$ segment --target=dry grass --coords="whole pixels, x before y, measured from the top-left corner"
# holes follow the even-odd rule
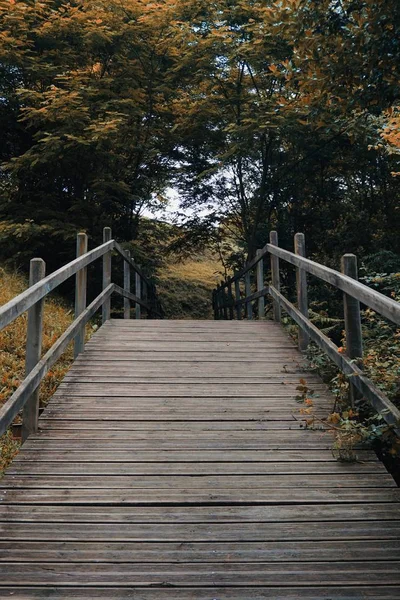
[[[26,312],[0,333],[0,406],[12,395],[24,378],[25,374],[25,350],[27,317]],[[43,355],[67,328],[73,320],[72,311],[66,307],[62,301],[52,298],[45,301],[43,336]],[[53,394],[72,362],[72,344],[53,367],[42,382],[40,390],[40,402],[43,407]],[[27,283],[24,277],[14,273],[10,273],[0,269],[0,304],[2,305],[26,289]],[[9,432],[0,439],[0,475],[17,451],[20,443]]]
[[[167,318],[184,319],[208,319],[213,318],[212,311],[212,291],[221,278],[220,270],[221,266],[216,258],[204,256],[197,259],[190,259],[183,262],[169,262],[166,269],[164,268],[159,274],[158,290]]]

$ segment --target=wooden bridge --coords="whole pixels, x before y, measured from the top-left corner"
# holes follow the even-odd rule
[[[306,369],[304,358],[277,322],[249,318],[264,314],[263,300],[268,293],[274,300],[275,321],[279,321],[281,308],[290,313],[303,330],[298,342],[304,346],[311,335],[351,377],[353,392],[361,391],[395,429],[399,425],[396,409],[363,374],[355,362],[344,355],[308,321],[305,272],[318,269],[345,292],[346,327],[351,339],[357,340],[357,304],[361,301],[400,321],[399,305],[346,276],[282,249],[269,243],[241,273],[219,286],[214,296],[215,321],[129,320],[132,300],[136,313],[160,314],[152,283],[106,232],[105,244],[88,253],[83,236],[79,239],[77,260],[42,280],[34,275],[38,262],[33,263],[30,289],[0,310],[3,326],[28,309],[27,378],[0,411],[1,433],[23,407],[25,443],[0,484],[0,598],[24,599],[121,600],[325,600],[398,599],[400,595],[400,494],[394,481],[372,451],[360,448],[357,463],[338,462],[332,455],[333,434],[323,425],[307,430],[297,397],[300,379],[307,390],[314,389],[314,415],[323,421],[332,410],[334,399],[319,378]],[[42,300],[67,274],[77,277],[76,320],[51,351],[39,360]],[[38,421],[37,388],[47,369],[74,338],[77,359]],[[297,268],[298,307],[293,306],[279,291],[279,259],[290,259]],[[86,308],[86,266],[103,256],[103,292]],[[103,304],[103,325],[83,349],[83,326]],[[111,283],[111,252],[117,250],[126,265],[123,288]],[[110,295],[116,293],[125,296],[125,320],[110,319]],[[264,259],[269,253],[272,264],[272,285],[264,286]],[[135,270],[135,295],[131,291],[129,268]],[[248,278],[252,268],[257,268],[256,285]]]

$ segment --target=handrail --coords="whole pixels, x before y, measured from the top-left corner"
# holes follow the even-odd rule
[[[300,268],[330,284],[353,297],[382,315],[393,322],[400,325],[400,304],[392,299],[379,292],[340,272],[308,259],[273,245],[267,244],[267,251],[293,265]]]
[[[126,253],[119,243],[114,240],[114,248],[131,267],[135,273],[137,273],[142,279],[144,281],[150,286],[152,282],[145,276],[143,272],[130,257],[126,255]]]
[[[284,309],[289,315],[310,337],[329,357],[339,368],[345,374],[351,376],[352,383],[369,401],[376,411],[380,413],[388,424],[393,427],[395,432],[400,436],[400,411],[373,383],[370,379],[365,376],[360,368],[348,358],[341,353],[336,345],[325,335],[308,319],[303,316],[297,308],[272,286],[270,286],[270,293],[272,297],[281,304]]]
[[[162,308],[156,296],[154,284],[133,261],[130,256],[115,240],[111,239],[111,229],[105,228],[103,234],[104,243],[87,253],[87,236],[83,233],[78,234],[77,243],[77,251],[78,257],[46,277],[40,278],[45,273],[45,263],[40,259],[31,260],[30,287],[0,308],[0,330],[8,325],[26,311],[28,312],[27,348],[26,369],[27,375],[18,388],[0,409],[0,436],[4,433],[22,408],[24,408],[23,421],[23,439],[32,432],[36,432],[38,427],[39,396],[38,391],[40,383],[51,367],[63,353],[70,342],[74,340],[74,359],[84,348],[84,327],[91,317],[102,307],[103,311],[102,319],[103,323],[109,318],[111,294],[116,293],[124,298],[124,318],[130,318],[130,300],[136,304],[136,318],[140,318],[140,307],[146,308],[148,316],[155,315],[162,318]],[[72,275],[76,275],[75,304],[75,319],[44,356],[40,358],[41,348],[42,310],[44,298]],[[103,290],[86,308],[86,276],[87,266],[103,256]],[[124,289],[111,281],[111,253],[114,249],[124,260]],[[130,291],[130,267],[136,272],[136,295]],[[148,292],[142,297],[142,283],[144,290]]]
[[[350,384],[350,397],[352,405],[360,392],[382,416],[398,435],[400,435],[400,411],[375,385],[353,360],[362,358],[362,338],[360,308],[360,302],[396,324],[400,325],[400,304],[392,299],[359,282],[357,276],[357,264],[355,255],[344,255],[342,259],[342,273],[304,257],[304,234],[295,234],[295,253],[278,247],[277,232],[271,232],[270,240],[245,267],[217,287],[213,294],[214,318],[227,318],[228,309],[232,319],[234,307],[238,318],[242,318],[242,305],[244,305],[247,318],[253,319],[252,302],[267,295],[271,296],[274,309],[274,319],[279,322],[281,307],[299,325],[299,349],[305,350],[310,338],[331,358],[343,373],[351,377]],[[336,345],[315,326],[308,317],[307,283],[305,273],[309,273],[341,290],[344,294],[344,311],[347,347],[347,357],[340,353]],[[298,308],[280,293],[279,258],[296,267],[296,285]],[[264,287],[264,258],[270,255],[272,283],[269,287]],[[257,264],[257,291],[252,293],[249,281],[250,272]],[[246,280],[244,297],[241,296],[240,281],[243,276]],[[264,305],[262,301],[258,307],[259,318],[264,318]],[[232,283],[235,283],[235,299],[232,294]]]
[[[108,299],[115,290],[115,284],[110,284],[107,288],[100,293],[95,299],[66,330],[36,365],[13,394],[4,404],[0,409],[0,436],[4,433],[11,424],[18,413],[29,399],[51,367],[63,353],[83,325],[85,325],[100,307],[106,299]]]
[[[99,246],[78,258],[75,259],[52,273],[11,300],[6,304],[0,308],[0,330],[9,324],[56,288],[62,283],[82,269],[114,248],[114,239],[108,242]]]

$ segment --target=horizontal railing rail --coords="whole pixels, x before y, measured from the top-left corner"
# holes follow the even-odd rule
[[[36,258],[31,260],[30,269],[30,287],[12,300],[0,308],[0,330],[7,326],[24,313],[28,311],[26,350],[26,376],[16,390],[0,409],[0,435],[4,434],[22,409],[22,441],[38,430],[39,402],[39,391],[40,383],[54,364],[66,350],[70,343],[74,341],[74,358],[84,351],[85,337],[85,326],[100,308],[102,309],[102,325],[110,318],[111,296],[117,294],[124,298],[124,318],[131,318],[131,302],[135,303],[135,318],[141,318],[141,308],[146,309],[148,317],[163,317],[163,311],[157,296],[154,283],[148,278],[130,256],[115,240],[111,239],[111,228],[105,228],[103,234],[103,244],[92,250],[87,252],[87,234],[79,233],[77,237],[77,258],[46,277],[44,261]],[[43,308],[45,298],[61,284],[74,275],[76,276],[75,299],[75,318],[67,329],[45,354],[41,358],[42,344]],[[87,283],[87,267],[101,257],[103,260],[103,291],[86,307]],[[124,288],[111,281],[112,267],[111,262],[113,249],[124,259]],[[135,294],[131,290],[130,269],[135,272]]]
[[[252,319],[254,314],[253,303],[258,300],[258,318],[265,318],[265,297],[272,297],[273,319],[280,322],[282,309],[295,321],[299,328],[298,341],[300,351],[307,350],[310,339],[317,344],[350,380],[350,400],[353,407],[356,400],[364,397],[395,431],[400,436],[400,411],[362,371],[362,361],[363,351],[360,303],[372,309],[395,324],[400,325],[400,304],[394,300],[367,286],[358,281],[357,258],[353,255],[347,254],[342,257],[342,273],[305,257],[305,243],[303,234],[295,234],[295,253],[279,248],[277,232],[270,232],[270,242],[257,251],[256,256],[231,277],[219,284],[213,293],[214,319],[229,318],[243,318]],[[308,317],[308,304],[307,273],[343,291],[344,304],[344,318],[346,337],[346,355],[339,351],[338,347],[312,323]],[[296,285],[297,307],[280,292],[280,259],[296,267]],[[265,285],[264,276],[264,258],[269,256],[271,285]],[[251,291],[251,273],[255,266],[257,270],[256,279],[256,292]],[[243,278],[244,285],[240,285]]]

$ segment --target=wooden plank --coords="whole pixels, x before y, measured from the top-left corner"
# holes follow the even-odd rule
[[[69,585],[63,588],[59,587],[51,592],[51,598],[58,600],[110,600],[110,590],[112,590],[112,600],[125,600],[129,599],[140,600],[210,600],[210,588],[197,586],[185,589],[174,587],[169,590],[166,584],[149,588],[127,587],[103,587],[77,588]],[[316,586],[308,587],[273,587],[273,600],[337,600],[398,600],[400,593],[400,586],[367,585],[357,586],[342,586],[328,587],[322,584]],[[271,600],[271,588],[263,586],[253,587],[243,586],[239,588],[219,586],[212,596],[213,600]],[[12,598],[12,600],[42,600],[49,597],[49,588],[40,586],[32,587],[21,586],[12,588],[6,587],[2,588],[2,593],[5,598]]]
[[[101,585],[119,585],[122,579],[125,585],[136,585],[140,586],[159,585],[165,582],[169,585],[186,587],[196,585],[211,585],[215,586],[226,585],[282,585],[282,580],[287,585],[315,585],[325,581],[327,586],[344,585],[350,579],[354,585],[363,585],[373,582],[385,585],[399,585],[399,561],[371,562],[354,562],[350,560],[341,562],[287,563],[282,564],[276,563],[227,563],[222,566],[215,564],[212,569],[200,563],[183,563],[161,564],[141,563],[119,564],[87,564],[49,563],[44,564],[18,563],[0,563],[0,577],[4,585],[80,585],[84,586]]]
[[[97,462],[90,463],[77,461],[59,462],[58,460],[32,463],[24,461],[15,461],[7,471],[7,475],[19,475],[23,474],[31,476],[36,474],[53,476],[60,475],[160,475],[253,475],[290,474],[305,475],[328,474],[332,475],[345,474],[387,474],[383,465],[379,462],[354,463],[332,462],[315,463],[293,462],[272,463],[258,462],[230,462],[176,463],[137,463],[133,461],[129,463]]]
[[[317,542],[246,542],[172,542],[75,542],[47,541],[45,547],[42,542],[25,541],[14,541],[0,542],[0,562],[11,562],[42,563],[46,562],[77,563],[95,562],[100,563],[209,563],[211,570],[215,564],[238,562],[242,563],[287,562],[337,561],[338,557],[350,556],[352,561],[389,561],[396,557],[400,557],[400,540],[386,540],[361,541]]]
[[[218,542],[245,541],[288,542],[303,541],[314,542],[321,541],[325,542],[355,540],[399,540],[400,522],[385,521],[323,522],[316,523],[310,522],[278,523],[217,523],[179,523],[132,523],[124,523],[122,528],[120,523],[86,523],[84,527],[79,523],[68,523],[68,527],[61,523],[14,522],[10,525],[0,524],[2,540],[65,541],[144,542]]]
[[[104,461],[120,462],[189,462],[194,463],[223,461],[232,463],[247,461],[252,463],[261,462],[296,462],[301,461],[307,463],[339,463],[333,455],[331,448],[317,450],[297,448],[293,450],[231,450],[227,451],[219,450],[190,450],[180,451],[175,449],[167,450],[162,449],[142,451],[136,449],[133,455],[131,451],[125,451],[117,448],[112,454],[108,454],[106,450],[91,450],[87,447],[85,452],[71,448],[67,451],[60,450],[49,452],[35,448],[35,444],[25,444],[14,460],[13,464],[18,461],[54,460],[61,461],[73,461],[78,459],[83,462]],[[377,462],[377,456],[371,451],[361,449],[357,451],[358,460],[362,462]]]
[[[334,398],[315,375],[302,370],[300,355],[274,323],[239,323],[248,327],[237,333],[218,322],[219,331],[206,330],[213,323],[166,323],[125,321],[122,325],[108,320],[62,384],[40,419],[41,432],[29,439],[0,484],[0,596],[13,592],[10,597],[65,598],[136,598],[158,600],[186,598],[192,600],[256,600],[313,598],[320,600],[366,598],[371,585],[377,599],[400,586],[400,492],[376,456],[366,448],[357,450],[361,463],[338,463],[332,454],[332,432],[302,429],[301,403],[295,401],[301,376],[314,391],[315,414],[326,417]],[[246,353],[251,342],[266,345],[253,356]]]
[[[278,503],[282,505],[295,503],[308,504],[334,503],[345,504],[386,502],[400,502],[399,491],[394,488],[387,488],[383,490],[379,488],[303,488],[299,489],[285,488],[278,489],[270,488],[259,489],[245,488],[232,490],[232,488],[224,489],[220,488],[212,490],[206,489],[191,489],[179,488],[179,490],[155,489],[142,490],[138,488],[133,492],[130,488],[120,489],[97,489],[95,494],[92,488],[78,489],[60,488],[46,489],[25,487],[17,489],[0,489],[0,502],[10,504],[18,503],[27,505],[38,504],[51,504],[81,504],[98,506],[102,505],[117,506],[123,503],[130,506],[149,505],[193,505],[201,504],[208,505],[237,505],[246,504],[250,497],[252,505],[263,504],[274,504]]]
[[[311,488],[315,490],[322,488],[334,489],[357,488],[392,488],[397,489],[394,479],[386,472],[379,473],[342,473],[336,474],[308,473],[307,477],[285,473],[264,475],[249,475],[241,474],[240,476],[191,474],[187,475],[111,475],[95,476],[74,474],[61,476],[37,475],[20,475],[8,474],[2,479],[1,486],[2,490],[21,488],[30,489],[34,488],[47,489],[66,488],[70,490],[77,489],[129,489],[133,491],[137,489],[172,490],[184,489],[189,490],[235,490],[231,494],[240,493],[242,489],[265,490],[269,488],[279,489],[304,488]]]
[[[332,521],[343,522],[362,521],[367,528],[367,521],[400,521],[400,504],[384,503],[342,504],[313,504],[311,508],[308,504],[215,506],[188,505],[170,506],[115,506],[111,511],[109,507],[92,506],[45,505],[31,506],[28,511],[25,505],[8,504],[0,505],[0,521],[8,523],[16,522],[57,523],[118,523],[122,525],[129,523],[172,523],[176,524],[193,523],[235,523],[240,524],[248,522],[257,523],[278,523],[291,522],[293,528],[296,523],[313,521],[323,523]],[[13,531],[12,526],[8,533]]]

